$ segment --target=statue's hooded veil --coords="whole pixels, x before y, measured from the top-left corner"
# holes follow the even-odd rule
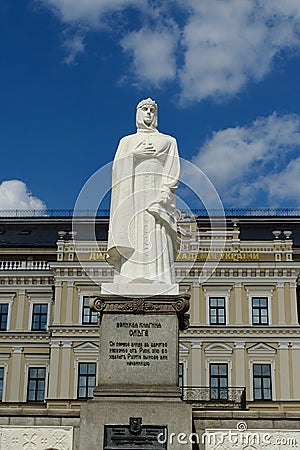
[[[149,98],[142,100],[138,103],[137,107],[136,116],[136,123],[137,131],[146,131],[151,132],[156,131],[158,125],[158,121],[157,106],[156,102],[150,98]],[[149,126],[145,124],[143,120],[142,115],[141,108],[145,105],[150,105],[155,107],[155,111],[152,123]]]

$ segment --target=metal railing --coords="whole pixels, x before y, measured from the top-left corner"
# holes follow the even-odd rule
[[[0,271],[11,270],[48,270],[50,269],[49,265],[47,261],[0,261]]]
[[[213,409],[237,409],[246,410],[246,387],[240,387],[214,388],[199,386],[182,386],[181,389],[181,399],[187,402],[192,403],[200,407],[208,408]]]
[[[300,208],[274,208],[261,207],[257,208],[225,208],[224,210],[218,209],[210,209],[208,212],[205,208],[193,209],[182,211],[188,215],[193,214],[202,217],[209,217],[207,216],[216,217],[224,216],[231,217],[258,217],[262,216],[271,217],[285,217],[300,216]],[[108,217],[110,209],[99,209],[97,210],[93,209],[77,210],[74,213],[74,209],[46,209],[42,210],[34,209],[36,210],[18,209],[0,209],[0,217],[12,218],[21,217],[33,218],[38,217],[42,218],[57,217]]]

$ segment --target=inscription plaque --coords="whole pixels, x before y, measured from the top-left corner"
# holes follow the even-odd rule
[[[110,425],[112,426],[104,425],[104,450],[150,450],[148,449],[157,450],[167,450],[167,440],[165,437],[167,434],[167,426],[141,426],[138,433],[132,431],[130,426],[126,425]],[[162,435],[161,440],[164,442],[159,442],[158,435]]]
[[[178,333],[178,320],[176,315],[159,317],[154,314],[145,315],[139,314],[134,315],[126,314],[107,314],[101,324],[100,330],[101,336],[101,346],[99,372],[100,376],[99,385],[108,384],[132,384],[133,380],[135,384],[154,385],[177,385],[177,347],[173,345],[174,335]]]

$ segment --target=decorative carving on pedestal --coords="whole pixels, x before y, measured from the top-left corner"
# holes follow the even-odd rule
[[[142,298],[137,298],[130,302],[126,302],[125,304],[119,305],[119,311],[134,312],[132,313],[142,314],[148,311],[159,311],[160,309],[159,305],[155,305],[152,303]]]
[[[180,331],[188,328],[189,324],[189,314],[186,314],[189,309],[189,302],[190,296],[187,294],[176,296],[157,296],[151,297],[151,300],[143,298],[128,298],[111,295],[111,296],[105,294],[97,297],[90,297],[89,305],[92,310],[100,313],[100,321],[104,313],[105,314],[118,314],[121,312],[132,314],[153,314],[157,313],[172,314],[176,314],[178,318]]]

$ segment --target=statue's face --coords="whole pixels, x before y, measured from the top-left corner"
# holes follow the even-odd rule
[[[152,123],[154,118],[155,112],[155,106],[151,105],[143,105],[141,108],[141,113],[143,121],[147,126],[150,126]]]

